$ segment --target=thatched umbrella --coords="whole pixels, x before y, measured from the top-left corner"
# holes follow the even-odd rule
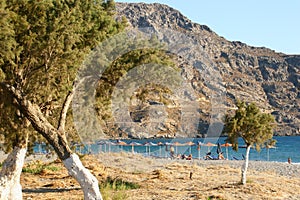
[[[105,141],[98,141],[96,144],[100,146],[99,151],[100,152],[102,152],[102,146],[106,144]]]
[[[123,146],[127,146],[127,143],[123,141],[119,140],[120,141],[117,141],[116,145],[117,145],[121,147],[121,152],[123,150]]]
[[[158,146],[158,144],[151,142],[147,142],[143,144],[146,148],[146,153],[148,153],[149,157],[150,155],[151,150],[150,147],[153,146]],[[148,148],[149,151],[147,152],[147,146]]]
[[[132,146],[132,153],[134,153],[134,146],[141,146],[142,144],[135,142],[130,142],[132,143],[128,144]]]
[[[165,145],[166,149],[165,147],[165,157],[167,157],[167,151],[169,151],[168,146],[172,146],[172,143],[168,142],[166,142],[162,145]]]
[[[269,149],[271,148],[275,148],[277,147],[270,145],[268,145],[266,146],[267,150],[267,161],[269,161]]]
[[[175,142],[171,144],[175,146],[175,154],[177,154],[178,150],[178,146],[184,146],[184,144],[177,142]]]
[[[209,142],[205,144],[203,144],[203,146],[207,146],[208,150],[209,153],[210,151],[210,147],[212,147],[217,146],[217,145],[210,142]]]
[[[189,142],[185,142],[187,143],[183,144],[189,146],[189,154],[192,154],[191,147],[195,145],[196,144],[190,141]]]
[[[198,154],[198,158],[200,161],[201,153],[201,145],[203,145],[203,143],[199,141],[198,140],[197,146]]]
[[[114,145],[115,145],[115,143],[110,141],[106,141],[105,144],[109,145],[108,146],[108,152],[112,151],[111,150],[111,146]],[[105,152],[106,150],[106,145],[105,146]]]
[[[228,147],[232,146],[233,145],[229,143],[225,143],[220,146],[225,147],[226,147],[226,157],[228,161]]]
[[[159,152],[160,158],[162,155],[162,153],[161,146],[165,145],[161,142],[158,142],[157,144],[159,147]]]

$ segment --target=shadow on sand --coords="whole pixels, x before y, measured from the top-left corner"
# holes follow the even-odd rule
[[[66,192],[76,190],[81,190],[81,188],[80,187],[66,188],[48,188],[42,187],[40,188],[24,189],[23,188],[22,192],[27,193],[45,193]]]

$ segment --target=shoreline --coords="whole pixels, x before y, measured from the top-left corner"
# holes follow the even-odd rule
[[[105,153],[91,154],[97,158],[98,158],[98,162],[110,167],[116,167],[122,169],[128,169],[129,171],[136,170],[148,171],[154,170],[157,168],[161,168],[168,164],[175,163],[195,165],[202,167],[217,166],[226,166],[231,167],[236,169],[242,167],[244,160],[205,160],[196,158],[191,160],[175,159],[146,156],[139,154],[135,154],[126,152],[122,152],[114,153]],[[262,171],[273,172],[278,175],[282,176],[293,177],[300,177],[300,163],[291,163],[275,161],[265,161],[249,160],[249,170],[253,170]],[[33,154],[25,158],[25,163],[32,162],[38,160],[46,163],[51,162],[57,159],[57,157],[55,154],[50,156],[43,154]],[[7,156],[4,152],[0,152],[0,162],[3,162]],[[125,166],[129,163],[131,163],[132,167]],[[148,166],[143,167],[146,162]],[[149,170],[145,170],[146,167]]]

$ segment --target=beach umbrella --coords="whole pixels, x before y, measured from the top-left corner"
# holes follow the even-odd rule
[[[100,146],[99,152],[103,151],[102,150],[103,145],[104,147],[103,153],[104,152],[106,152],[106,141],[97,141],[96,144]]]
[[[153,146],[158,146],[158,144],[151,142],[147,142],[143,145],[146,147],[146,153],[147,151],[147,146],[149,151],[148,154],[149,156],[151,151],[150,147]]]
[[[165,157],[167,157],[168,146],[171,146],[173,144],[169,142],[166,142],[162,144],[166,146],[165,151]]]
[[[110,141],[106,141],[105,144],[106,144],[105,147],[105,152],[106,150],[106,145],[108,145],[108,152],[112,151],[111,150],[111,146],[113,145],[117,145],[115,143]]]
[[[160,156],[161,158],[162,154],[161,146],[163,146],[163,143],[162,142],[158,142],[157,144],[159,147],[159,151]]]
[[[130,142],[132,143],[128,144],[132,146],[132,153],[134,153],[134,146],[141,146],[142,144],[135,142]]]
[[[185,145],[179,142],[175,142],[173,143],[172,144],[172,145],[177,146],[181,146]]]
[[[175,146],[175,153],[177,154],[178,149],[176,148],[179,146],[184,146],[184,144],[178,142],[175,142],[171,144]]]
[[[121,151],[123,151],[123,146],[127,146],[127,143],[123,141],[119,140],[118,140],[116,144],[117,145],[121,147]]]
[[[150,146],[157,146],[158,144],[151,142],[149,142]]]
[[[87,153],[90,154],[92,153],[92,143],[91,142],[87,142],[86,144],[85,142],[85,148],[87,149]]]
[[[197,146],[198,154],[198,158],[200,161],[201,149],[201,145],[203,145],[203,143],[198,141]]]
[[[127,144],[127,143],[123,141],[119,141],[115,144],[121,146],[126,146]]]
[[[97,141],[96,143],[97,145],[101,145],[105,144],[105,141]]]
[[[228,147],[232,146],[233,145],[229,143],[225,143],[220,146],[226,147],[226,157],[228,161]]]
[[[95,143],[100,146],[100,149],[102,152],[106,152],[106,142],[104,141],[99,141]]]
[[[270,145],[268,145],[266,146],[267,150],[267,161],[269,161],[269,149],[271,148],[275,148],[277,147]]]
[[[207,146],[208,150],[209,153],[210,151],[210,147],[214,147],[217,146],[217,145],[210,142],[207,143],[202,146]]]
[[[196,144],[190,141],[188,142],[186,142],[185,145],[187,145],[192,146]]]
[[[151,145],[152,146],[159,146],[155,143],[151,142],[149,142],[149,156],[151,151],[150,150]]]
[[[142,145],[146,147],[146,154],[150,155],[150,145],[151,146],[150,142],[147,142]],[[147,150],[148,148],[149,150],[149,151]]]
[[[142,145],[146,147],[146,150],[145,148],[146,154],[150,155],[148,153],[147,147],[148,148],[149,145],[150,147],[149,142],[147,142]]]
[[[188,142],[186,142],[185,145],[189,146],[189,154],[193,153],[191,151],[191,147],[196,144],[190,141]]]

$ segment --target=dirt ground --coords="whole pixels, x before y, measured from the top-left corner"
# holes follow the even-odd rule
[[[118,154],[103,154],[96,156],[86,156],[82,158],[84,165],[102,182],[108,178],[113,180],[118,179],[139,185],[139,189],[132,189],[121,191],[125,196],[117,198],[112,194],[104,195],[105,199],[128,199],[137,200],[176,199],[180,200],[195,199],[281,199],[300,199],[300,177],[279,175],[273,170],[267,168],[262,171],[255,170],[250,168],[248,172],[247,186],[239,185],[240,177],[240,167],[227,165],[226,162],[221,165],[211,162],[201,166],[201,162],[207,161],[179,161],[173,160],[148,158],[138,155],[120,153]],[[43,164],[38,161],[28,162],[24,169],[28,172],[22,173],[21,181],[23,188],[23,199],[60,199],[65,200],[76,199],[83,199],[83,194],[77,182],[68,175],[61,162],[57,161],[51,162],[46,168],[35,174],[31,171],[34,167]]]

